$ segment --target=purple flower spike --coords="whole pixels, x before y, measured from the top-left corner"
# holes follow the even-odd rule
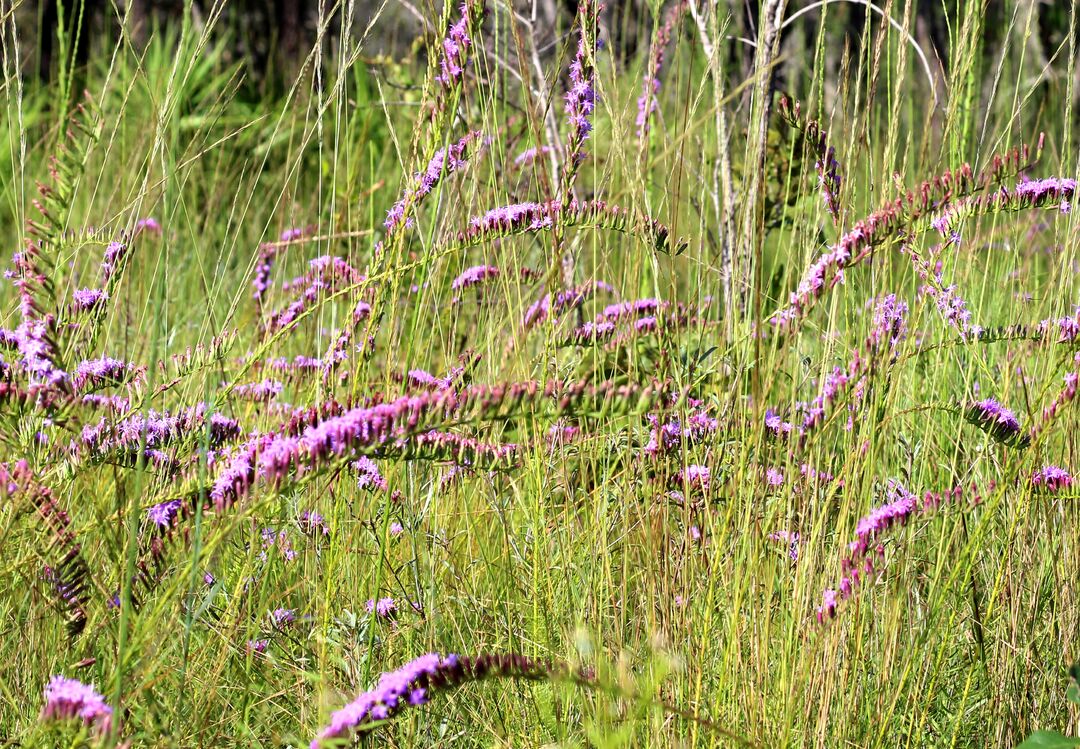
[[[519,168],[530,165],[535,162],[537,158],[550,153],[552,150],[550,146],[543,146],[528,148],[517,156],[514,160],[514,165]]]
[[[767,536],[768,540],[780,542],[788,544],[788,555],[792,562],[797,562],[799,557],[800,534],[797,532],[783,530],[772,532]]]
[[[584,144],[592,129],[591,120],[596,104],[594,55],[599,48],[597,37],[599,15],[602,5],[592,0],[584,0],[578,4],[578,27],[579,35],[577,51],[569,70],[569,86],[565,97],[566,103],[565,108],[569,129],[566,151],[569,161],[569,167],[564,179],[567,197],[576,177],[577,169],[585,158]]]
[[[279,608],[271,612],[270,617],[271,624],[273,628],[281,630],[296,622],[296,612],[291,609]]]
[[[681,475],[682,482],[692,489],[696,489],[702,492],[708,492],[711,482],[711,475],[710,470],[707,466],[701,465],[688,465],[683,471]]]
[[[469,35],[470,25],[475,21],[470,16],[472,10],[467,2],[460,6],[461,17],[451,25],[442,44],[442,54],[439,61],[440,72],[435,78],[439,83],[448,88],[462,80],[469,62],[469,52],[472,46],[472,41]]]
[[[1055,465],[1046,465],[1036,471],[1032,477],[1032,485],[1037,488],[1044,489],[1050,492],[1057,492],[1071,486],[1073,482],[1073,477],[1069,472]]]
[[[370,613],[375,613],[382,618],[390,618],[396,613],[397,609],[396,603],[393,598],[386,597],[377,600],[373,599],[369,599],[366,604],[366,610]]]
[[[653,39],[646,71],[642,87],[643,91],[638,101],[638,114],[636,122],[639,138],[647,137],[650,127],[649,120],[658,107],[657,100],[661,85],[660,77],[663,69],[668,46],[675,28],[688,6],[686,0],[675,0],[665,14],[664,20],[657,30]]]
[[[467,269],[454,279],[451,284],[452,291],[459,293],[470,287],[484,284],[498,277],[500,272],[497,267],[488,265],[479,265]],[[453,302],[456,303],[461,299],[455,295]]]
[[[107,293],[100,289],[80,289],[73,292],[73,300],[72,309],[76,312],[88,312],[102,305],[109,298]]]
[[[420,706],[427,702],[427,685],[444,671],[452,671],[458,668],[458,659],[452,655],[443,658],[434,653],[429,653],[406,664],[394,671],[383,674],[374,689],[361,694],[354,700],[332,714],[329,724],[321,730],[310,745],[310,749],[319,749],[333,745],[333,740],[346,738],[357,728],[366,724],[389,718],[409,706]]]
[[[106,733],[111,729],[113,710],[93,687],[82,683],[77,680],[57,675],[51,678],[44,692],[45,704],[40,718],[45,721],[77,719],[95,732]]]
[[[1021,426],[1014,412],[1005,407],[993,398],[989,398],[971,403],[966,410],[967,420],[992,436],[998,441],[1023,447],[1029,442],[1027,435],[1021,435]]]
[[[166,529],[170,527],[181,507],[181,500],[178,499],[162,502],[151,507],[147,512],[147,518],[159,528]]]

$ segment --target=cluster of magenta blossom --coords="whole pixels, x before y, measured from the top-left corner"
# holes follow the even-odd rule
[[[693,492],[703,494],[708,493],[711,485],[711,472],[708,466],[697,464],[692,464],[686,466],[682,471],[678,478],[679,484],[684,487],[686,492]]]
[[[972,402],[965,407],[965,416],[968,421],[989,434],[996,440],[1008,444],[1026,445],[1029,440],[1028,436],[1022,432],[1021,425],[1015,413],[993,398],[989,398]]]
[[[282,249],[301,240],[315,232],[315,226],[297,227],[284,230],[280,235],[278,242],[265,242],[260,245],[255,268],[255,274],[252,284],[254,289],[252,296],[257,305],[261,305],[262,301],[270,289],[271,281],[270,277],[276,257]]]
[[[277,530],[273,528],[263,528],[260,534],[261,548],[259,559],[264,563],[269,561],[274,551],[284,562],[293,562],[299,554],[294,548],[285,529]]]
[[[1032,485],[1036,488],[1045,490],[1051,492],[1057,492],[1072,486],[1074,479],[1071,473],[1064,469],[1058,466],[1048,464],[1036,470],[1032,476],[1031,481]]]
[[[44,690],[45,703],[41,713],[42,720],[49,721],[77,720],[96,733],[101,734],[108,733],[113,727],[113,710],[102,695],[91,686],[77,680],[58,675],[51,678]]]
[[[515,654],[495,654],[466,657],[428,653],[409,662],[395,670],[382,674],[375,687],[361,694],[338,710],[331,714],[329,723],[320,730],[310,745],[310,749],[323,749],[340,744],[340,740],[348,739],[358,730],[395,717],[408,708],[426,705],[436,693],[488,678],[504,678],[534,680],[548,679],[566,673],[566,669]],[[569,675],[579,681],[585,681],[588,677],[579,671]]]
[[[825,422],[829,409],[848,395],[848,417],[845,428],[850,430],[854,425],[854,419],[860,404],[866,396],[869,380],[868,374],[876,361],[883,359],[887,362],[895,361],[898,349],[908,334],[907,318],[908,304],[892,293],[866,303],[873,308],[870,327],[862,352],[856,348],[846,366],[836,365],[823,375],[816,395],[808,402],[796,402],[796,410],[804,414],[798,426],[786,420],[772,408],[766,409],[765,426],[771,436],[783,439],[794,433],[802,440]]]
[[[356,484],[359,489],[376,489],[382,491],[387,491],[389,487],[388,483],[381,473],[376,463],[372,459],[367,456],[361,456],[350,465],[357,478]]]
[[[304,274],[283,285],[283,293],[300,289],[299,293],[294,300],[284,307],[271,313],[265,323],[265,329],[272,334],[288,327],[322,300],[330,295],[361,283],[366,278],[341,257],[323,255],[309,261],[309,270]]]
[[[665,13],[662,22],[657,29],[653,38],[645,75],[643,79],[643,91],[638,100],[638,113],[636,121],[638,136],[643,139],[649,134],[651,116],[658,110],[658,96],[661,86],[661,77],[667,51],[673,32],[688,8],[687,0],[674,0]]]
[[[463,2],[459,8],[460,16],[449,28],[442,42],[442,48],[438,63],[439,71],[435,78],[443,87],[450,87],[461,82],[468,67],[470,51],[473,45],[470,32],[482,18],[484,12],[483,3]]]
[[[967,195],[948,205],[931,220],[931,226],[938,231],[952,244],[959,244],[959,234],[956,229],[963,217],[1001,211],[1013,211],[1040,208],[1057,208],[1061,214],[1068,214],[1076,188],[1076,180],[1071,178],[1050,177],[1039,179],[1023,178],[1010,188],[1003,185],[998,190]]]
[[[390,597],[386,597],[376,600],[371,598],[365,603],[366,612],[375,614],[381,618],[388,619],[393,618],[397,611],[397,605],[394,599]]]
[[[919,295],[933,299],[942,319],[959,333],[964,340],[978,338],[983,332],[982,327],[972,322],[972,315],[956,284],[947,284],[943,276],[943,263],[939,258],[932,268],[928,258],[909,245],[901,246],[901,254],[907,255],[919,278],[924,282],[919,288]]]
[[[1075,399],[1080,389],[1080,352],[1076,352],[1073,359],[1073,369],[1064,375],[1064,387],[1059,391],[1051,402],[1043,410],[1039,422],[1031,430],[1030,435],[1032,442],[1039,437],[1056,417],[1059,411]]]
[[[523,317],[523,326],[526,330],[550,318],[557,320],[569,311],[575,310],[597,293],[602,291],[613,295],[617,293],[610,284],[600,280],[596,280],[583,283],[553,294],[547,293],[528,307]]]
[[[598,199],[580,200],[574,198],[568,201],[553,200],[506,205],[491,209],[482,215],[470,219],[468,229],[456,233],[456,242],[463,246],[479,244],[510,235],[550,230],[557,224],[561,226],[596,226],[638,235],[656,247],[666,247],[669,235],[669,229],[659,221]]]
[[[414,435],[395,444],[404,455],[454,463],[461,466],[510,467],[518,464],[521,447],[514,443],[494,443],[454,433],[437,430],[432,430]]]
[[[552,153],[552,147],[545,145],[541,146],[533,147],[524,150],[514,158],[514,165],[519,168],[525,167],[534,163],[540,157]]]
[[[687,397],[686,404],[687,413],[685,420],[674,414],[665,418],[657,414],[650,414],[646,417],[649,424],[649,439],[643,450],[648,456],[657,456],[662,454],[676,452],[684,446],[692,445],[705,439],[716,432],[719,427],[719,420],[708,413],[703,401]]]
[[[888,294],[875,301],[873,311],[871,329],[867,339],[867,348],[871,351],[895,351],[908,334],[907,317],[909,309],[907,303],[893,294]]]
[[[526,403],[553,401],[557,411],[564,412],[590,401],[609,402],[627,402],[633,399],[646,406],[663,393],[663,387],[628,385],[617,386],[609,381],[598,383],[580,382],[567,385],[553,380],[545,385],[532,381],[495,386],[471,386],[455,390],[451,388],[404,396],[388,402],[354,408],[306,427],[301,433],[256,434],[224,459],[209,495],[218,508],[227,507],[247,496],[259,480],[275,485],[304,476],[344,459],[355,460],[364,454],[431,431],[431,422],[448,423],[467,413],[484,418],[505,418]]]
[[[1080,341],[1080,305],[1077,305],[1073,313],[1056,319],[1052,318],[1041,321],[1037,326],[1037,331],[1040,336],[1058,343],[1070,343]]]
[[[456,381],[465,371],[463,367],[455,367],[444,377],[438,377],[422,369],[416,368],[409,370],[406,375],[406,381],[410,386],[425,390],[438,391],[453,387]]]
[[[490,265],[479,265],[468,268],[460,274],[452,281],[451,286],[452,290],[458,294],[468,288],[482,285],[497,278],[500,272],[496,266]],[[456,305],[460,300],[460,296],[455,296],[453,301]]]
[[[283,392],[284,386],[282,382],[268,378],[261,381],[246,383],[235,386],[232,390],[233,395],[239,398],[256,402],[268,402],[274,400]]]
[[[297,619],[295,610],[280,607],[270,612],[269,617],[271,627],[276,630],[283,630],[296,623]]]
[[[97,459],[114,454],[130,454],[145,450],[145,454],[155,462],[166,463],[171,462],[159,451],[178,441],[187,440],[200,444],[205,439],[209,447],[216,447],[236,439],[242,434],[237,420],[216,412],[208,413],[208,404],[201,403],[174,412],[164,411],[159,413],[150,408],[145,414],[137,413],[115,421],[105,417],[92,424],[85,425],[78,440],[72,442],[71,453]]]
[[[88,312],[97,308],[104,304],[109,298],[108,293],[101,289],[88,289],[79,289],[73,292],[72,299],[71,309],[73,313]]]
[[[324,516],[317,512],[309,510],[304,510],[298,518],[297,522],[302,532],[311,537],[326,537],[330,535],[330,528]]]
[[[800,535],[798,531],[779,530],[768,534],[767,539],[771,541],[779,542],[787,545],[789,558],[793,562],[797,562],[799,558],[800,539]]]
[[[1027,162],[1030,149],[1025,146],[993,157],[989,167],[977,176],[968,164],[922,183],[904,196],[890,201],[856,224],[807,268],[795,291],[791,292],[788,304],[768,318],[776,331],[788,333],[793,331],[818,298],[843,279],[845,270],[870,255],[875,246],[898,237],[918,221],[932,215],[936,216],[946,209],[958,213],[984,214],[1002,211],[1046,207],[1071,198],[1076,185],[1072,180],[1052,179],[1021,182],[1011,189],[1004,184],[1007,174],[1016,172]],[[994,185],[1000,185],[996,190],[987,189]]]
[[[170,528],[180,512],[183,505],[181,499],[173,499],[164,501],[154,505],[148,509],[147,514],[148,520],[160,529],[166,529]]]
[[[959,503],[963,496],[963,489],[959,485],[943,493],[927,491],[921,499],[907,490],[898,481],[890,480],[886,488],[887,502],[873,509],[858,521],[854,538],[847,546],[847,554],[841,558],[842,576],[836,588],[823,591],[822,603],[816,610],[817,622],[822,623],[835,617],[840,602],[853,598],[859,587],[876,574],[875,559],[879,561],[884,558],[885,550],[881,541],[885,533],[893,528],[906,525],[914,516],[936,512],[946,503]],[[975,505],[981,501],[977,493],[971,500]]]
[[[83,360],[76,367],[71,377],[72,386],[75,391],[81,393],[88,393],[105,387],[122,385],[130,383],[137,384],[145,377],[146,368],[124,361],[109,357]]]
[[[801,132],[815,157],[815,168],[818,178],[818,184],[826,210],[835,220],[839,220],[840,204],[839,200],[842,181],[840,173],[840,165],[836,158],[835,148],[829,144],[827,131],[814,119],[803,119],[800,102],[793,102],[786,96],[782,96],[778,108],[780,115],[793,127]]]
[[[578,40],[577,51],[569,70],[569,84],[565,99],[565,108],[569,129],[566,151],[570,165],[567,185],[571,184],[577,168],[585,158],[583,147],[592,129],[591,119],[596,105],[596,84],[595,55],[599,48],[598,25],[599,14],[603,6],[595,0],[584,0],[578,4]]]
[[[415,175],[412,183],[405,191],[402,198],[390,209],[384,222],[388,237],[401,228],[409,228],[412,224],[412,220],[406,213],[417,205],[438,186],[445,176],[464,169],[475,146],[483,142],[482,134],[478,131],[471,131],[456,142],[435,152],[424,171]]]

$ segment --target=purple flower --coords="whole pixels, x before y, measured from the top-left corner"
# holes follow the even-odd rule
[[[442,44],[442,54],[439,60],[440,73],[436,76],[436,80],[446,88],[461,81],[469,61],[468,56],[473,41],[469,38],[470,16],[470,8],[467,1],[460,6],[461,17],[451,25]]]
[[[777,436],[785,435],[791,432],[793,428],[793,424],[783,421],[776,412],[771,409],[767,409],[764,422],[767,429]]]
[[[111,729],[113,712],[112,708],[106,703],[105,698],[92,687],[76,680],[57,675],[51,678],[44,691],[45,703],[40,718],[47,721],[77,719],[94,731],[100,733],[106,733]]]
[[[411,219],[406,219],[406,213],[417,206],[440,183],[444,176],[463,169],[467,164],[472,145],[478,141],[482,141],[482,134],[478,131],[471,131],[455,143],[437,151],[430,160],[424,172],[414,175],[412,184],[406,188],[400,200],[390,209],[384,222],[388,238],[400,228],[411,226]]]
[[[545,155],[551,152],[551,146],[545,146],[534,147],[527,149],[518,155],[514,160],[515,166],[522,167],[530,165],[540,156]]]
[[[677,450],[684,442],[688,445],[695,444],[716,431],[720,422],[700,407],[700,402],[695,401],[689,404],[694,409],[687,418],[685,423],[676,417],[663,421],[658,417],[651,414],[646,417],[651,426],[649,441],[643,449],[646,454],[653,456],[666,452]]]
[[[827,589],[824,591],[822,604],[817,609],[817,619],[819,623],[824,623],[825,620],[830,619],[835,615],[839,600],[836,591],[832,589]]]
[[[593,0],[584,0],[578,4],[578,24],[579,36],[577,52],[569,70],[569,87],[565,97],[566,103],[565,110],[570,129],[566,151],[570,158],[572,174],[584,159],[583,146],[592,129],[591,118],[596,106],[594,55],[597,50],[597,28],[600,5]]]
[[[315,229],[312,227],[295,227],[282,231],[279,237],[279,241],[283,243],[294,242],[302,238],[308,233]]]
[[[73,310],[77,312],[83,312],[90,311],[102,304],[109,298],[107,293],[100,289],[80,289],[73,292]]]
[[[406,664],[394,671],[382,674],[375,688],[361,694],[354,700],[332,714],[328,725],[321,730],[310,745],[310,749],[320,749],[331,745],[333,740],[348,737],[355,728],[374,721],[388,719],[407,707],[424,705],[428,700],[428,684],[444,672],[458,670],[460,660],[452,654],[444,658],[434,653],[429,653]]]
[[[328,536],[330,532],[329,527],[322,515],[317,512],[304,510],[298,520],[302,532],[310,536],[315,536],[320,534],[324,536]]]
[[[283,629],[296,622],[296,615],[294,609],[278,608],[270,613],[270,619],[272,627],[279,630]]]
[[[56,365],[57,353],[52,337],[52,317],[44,320],[28,317],[16,328],[15,333],[22,369],[28,373],[32,384],[57,385],[66,381],[68,377],[67,373]]]
[[[489,265],[479,265],[468,268],[464,271],[452,281],[451,288],[456,292],[460,292],[470,287],[480,285],[498,277],[500,271],[497,267]],[[456,303],[459,299],[455,297],[454,302]]]
[[[859,520],[856,526],[856,540],[849,543],[849,550],[855,555],[864,555],[872,542],[883,532],[894,525],[904,525],[919,508],[917,498],[896,481],[890,481],[887,489],[893,500],[878,507]]]
[[[692,489],[698,489],[703,492],[707,492],[710,488],[711,478],[710,470],[707,466],[701,465],[687,465],[681,474],[681,479],[683,483]]]
[[[150,507],[147,513],[148,519],[153,523],[160,528],[165,529],[169,528],[174,520],[182,505],[181,500],[175,499],[165,501]]]
[[[600,322],[588,322],[574,330],[571,337],[574,342],[578,344],[588,344],[606,340],[612,337],[616,330],[615,324],[611,322],[604,321]]]
[[[878,350],[884,341],[888,350],[895,349],[907,334],[906,316],[908,311],[908,305],[893,294],[888,294],[875,303],[871,330],[867,340],[867,346],[872,350]]]
[[[796,532],[784,530],[780,530],[771,533],[767,536],[768,540],[781,542],[788,544],[788,554],[792,562],[798,561],[799,553],[800,534]]]
[[[285,530],[277,531],[271,528],[264,528],[261,533],[261,540],[262,550],[259,556],[262,562],[268,561],[268,550],[276,548],[282,557],[286,562],[290,562],[294,560],[298,553],[292,548]]]
[[[281,382],[271,379],[265,379],[260,382],[255,382],[238,385],[231,391],[238,397],[257,402],[268,402],[275,399],[282,391],[284,386]]]
[[[248,654],[265,654],[269,644],[269,639],[256,639],[254,640],[248,640],[246,644],[246,650]]]
[[[636,300],[620,302],[606,307],[598,318],[613,322],[624,319],[640,317],[664,310],[670,306],[668,302],[653,298],[645,298]]]
[[[1009,444],[1014,443],[1024,447],[1028,441],[1026,435],[1021,435],[1021,426],[1014,412],[1005,407],[993,398],[989,398],[971,403],[966,410],[967,420],[989,434],[997,440]]]
[[[376,600],[374,599],[369,599],[366,604],[366,610],[370,613],[375,613],[382,618],[389,618],[395,614],[397,610],[396,604],[393,598],[387,597]]]
[[[424,370],[416,368],[411,370],[407,373],[407,377],[410,384],[434,391],[440,391],[451,387],[455,378],[464,372],[464,368],[453,368],[446,378],[437,377]]]
[[[1073,478],[1071,474],[1065,470],[1055,465],[1046,465],[1035,471],[1032,477],[1032,485],[1037,488],[1044,488],[1051,492],[1056,492],[1069,487],[1073,482]]]
[[[366,456],[362,456],[351,464],[357,475],[357,486],[362,489],[369,488],[374,488],[383,491],[388,490],[388,485],[386,481],[382,476],[375,462]]]
[[[130,363],[108,357],[86,360],[77,365],[72,378],[72,385],[79,392],[93,391],[111,385],[119,385],[132,381],[140,380],[145,372],[145,368],[136,366]]]
[[[401,523],[397,521],[393,521],[389,527],[389,531],[392,536],[400,536],[404,532],[404,528]]]
[[[147,217],[139,220],[136,224],[135,231],[138,233],[144,231],[160,234],[162,232],[162,228],[155,218],[151,217]]]
[[[101,266],[102,279],[103,283],[108,283],[120,264],[125,259],[129,247],[126,243],[118,241],[113,241],[108,244],[103,254],[103,258]]]

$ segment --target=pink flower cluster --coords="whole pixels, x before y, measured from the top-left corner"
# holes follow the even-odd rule
[[[91,686],[76,680],[57,675],[51,678],[44,691],[45,704],[41,716],[43,720],[51,721],[77,719],[97,733],[107,733],[112,729],[113,711],[102,696]]]

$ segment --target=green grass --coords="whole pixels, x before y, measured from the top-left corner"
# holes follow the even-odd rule
[[[422,652],[513,652],[593,667],[608,689],[505,680],[467,686],[375,729],[373,741],[396,746],[731,746],[730,731],[756,746],[1014,746],[1035,728],[1076,729],[1080,713],[1064,699],[1069,665],[1080,658],[1080,524],[1076,486],[1053,496],[1031,490],[1029,476],[1046,462],[1080,473],[1076,403],[1067,405],[1030,449],[1005,448],[962,418],[963,402],[996,396],[1030,428],[1061,388],[1077,345],[960,340],[925,294],[897,239],[882,243],[817,304],[795,335],[755,337],[827,245],[886,200],[966,160],[980,170],[997,154],[1047,134],[1033,177],[1075,175],[1074,37],[1042,50],[1028,4],[1009,2],[990,21],[974,1],[949,7],[949,76],[936,79],[937,108],[911,45],[872,13],[860,38],[835,31],[852,9],[833,3],[789,26],[775,68],[779,84],[828,130],[844,175],[839,228],[823,210],[812,154],[774,112],[768,124],[759,211],[743,219],[754,165],[750,97],[756,82],[739,3],[697,26],[688,16],[673,37],[650,139],[641,144],[634,130],[645,52],[624,63],[597,55],[599,104],[577,191],[657,218],[682,242],[663,253],[637,235],[588,226],[514,236],[465,249],[446,239],[492,206],[547,198],[561,182],[546,156],[526,170],[510,168],[522,149],[546,141],[546,113],[565,136],[561,89],[577,37],[564,36],[534,70],[526,22],[493,5],[469,83],[442,118],[419,118],[434,95],[426,56],[370,59],[363,23],[314,53],[286,95],[261,99],[212,23],[155,34],[144,53],[125,40],[97,39],[85,78],[93,139],[66,139],[65,77],[51,88],[18,76],[6,20],[0,149],[0,231],[11,254],[22,246],[50,157],[79,168],[58,223],[75,233],[47,241],[60,307],[78,287],[94,286],[104,245],[143,216],[155,216],[164,234],[139,236],[90,352],[149,365],[145,394],[169,381],[156,364],[226,331],[237,331],[228,351],[136,405],[161,410],[209,400],[251,432],[279,426],[282,413],[237,398],[224,387],[268,376],[239,363],[249,351],[269,357],[323,356],[362,292],[378,311],[371,356],[350,355],[345,382],[290,378],[280,399],[295,406],[402,394],[401,374],[418,367],[442,377],[465,356],[470,383],[573,380],[662,381],[701,400],[722,428],[658,461],[643,456],[649,425],[636,405],[572,414],[583,436],[555,451],[544,445],[554,409],[541,401],[500,416],[451,425],[456,432],[525,446],[520,467],[449,478],[447,461],[379,459],[391,492],[360,490],[344,462],[276,489],[264,485],[228,513],[200,509],[169,543],[157,584],[114,609],[106,604],[148,552],[146,509],[176,489],[150,469],[57,457],[102,412],[67,406],[44,426],[42,410],[0,402],[0,462],[24,459],[68,514],[91,572],[87,627],[73,641],[42,569],[57,559],[49,532],[17,494],[0,500],[0,736],[26,746],[306,746],[334,709]],[[1070,315],[1080,300],[1077,215],[1048,208],[965,218],[960,246],[942,251],[943,270],[985,328]],[[576,254],[576,281],[606,280],[627,300],[654,296],[700,306],[708,322],[615,347],[561,345],[578,321],[574,313],[524,334],[519,321],[540,294],[540,280],[519,281],[518,267],[547,272],[568,247]],[[909,302],[908,333],[894,362],[878,361],[861,402],[844,397],[802,447],[768,438],[763,415],[813,399],[824,376],[862,347],[872,320],[868,300],[892,292]],[[981,505],[955,504],[887,532],[882,571],[824,627],[813,616],[862,515],[882,503],[890,478],[916,493],[977,486]],[[318,235],[279,254],[267,311],[289,303],[280,286],[323,253],[342,256],[371,279],[323,302],[264,350],[250,287],[260,243],[306,224]],[[448,176],[415,212],[416,226],[373,257],[386,212],[433,151],[473,128],[491,140],[465,171]],[[95,684],[117,710],[118,733],[101,738],[38,720],[45,683],[57,672]],[[720,258],[724,241],[756,248],[746,308],[725,315]],[[671,502],[672,476],[691,463],[710,466],[713,486],[696,506]],[[451,279],[480,262],[502,268],[498,282],[452,306]],[[264,527],[287,530],[298,557],[260,556]],[[727,119],[733,184],[729,195],[717,167],[719,112]],[[8,281],[0,289],[0,328],[19,325],[18,293]],[[324,514],[331,534],[307,539],[297,523],[305,509]],[[801,532],[798,563],[766,535],[782,528]],[[396,624],[367,615],[366,600],[397,598]],[[268,611],[296,608],[299,625],[271,635]],[[913,223],[911,245],[923,252],[941,240],[925,221]],[[797,478],[804,462],[839,479],[818,485]],[[769,490],[760,477],[766,466],[784,472],[784,486]],[[890,14],[924,44],[903,3]],[[734,237],[722,234],[725,200],[734,205]],[[247,641],[270,636],[266,655],[248,654]],[[583,321],[612,301],[602,295],[584,306]],[[184,487],[206,490],[208,477],[195,469]],[[701,34],[724,54],[708,61]],[[175,449],[197,455],[202,437]]]

